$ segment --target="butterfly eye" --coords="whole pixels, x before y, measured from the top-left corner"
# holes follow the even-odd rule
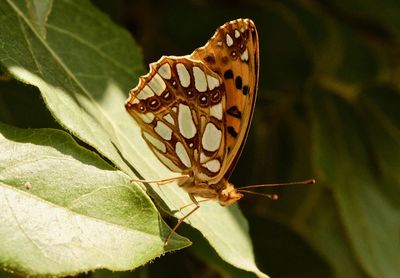
[[[160,101],[156,98],[150,98],[147,103],[150,109],[153,110],[157,110],[160,106]]]

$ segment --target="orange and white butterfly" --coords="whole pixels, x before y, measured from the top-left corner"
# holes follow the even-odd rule
[[[150,64],[150,73],[141,77],[138,86],[130,91],[130,95],[125,104],[126,109],[140,125],[143,137],[157,157],[171,170],[181,174],[177,179],[182,178],[180,186],[187,191],[195,206],[185,217],[181,218],[173,230],[174,232],[183,220],[200,207],[196,197],[216,200],[223,206],[233,204],[244,195],[228,181],[243,148],[248,132],[255,105],[258,84],[259,54],[258,35],[254,23],[249,19],[238,19],[227,23],[220,27],[206,45],[197,49],[190,55],[178,57],[174,56],[163,56],[158,62]]]

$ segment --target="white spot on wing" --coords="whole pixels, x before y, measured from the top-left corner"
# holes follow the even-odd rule
[[[139,114],[142,120],[146,123],[151,123],[154,119],[155,117],[153,113],[148,113],[144,114]]]
[[[165,79],[170,79],[171,77],[171,68],[169,64],[167,63],[163,64],[158,70],[159,75]]]
[[[210,111],[210,115],[218,119],[218,120],[222,120],[223,114],[222,107],[222,103],[221,103],[211,106]]]
[[[148,142],[157,149],[163,153],[167,152],[166,151],[166,147],[164,143],[157,139],[153,137],[153,136],[146,132],[143,132],[143,135]]]
[[[194,137],[196,133],[196,127],[193,120],[191,111],[189,107],[189,106],[183,104],[179,104],[178,121],[179,130],[183,137],[190,139]]]
[[[236,29],[234,35],[235,33],[235,38],[239,38],[240,36],[240,32],[237,30]]]
[[[193,68],[193,72],[195,84],[195,88],[200,92],[205,92],[207,89],[207,83],[205,74],[199,67],[195,66]]]
[[[233,41],[232,37],[228,34],[226,34],[226,43],[228,47],[229,47],[233,45]]]
[[[175,124],[174,120],[170,114],[168,114],[170,113],[166,114],[163,118],[167,121],[172,124]]]
[[[160,121],[157,121],[157,123],[154,129],[154,131],[164,139],[166,140],[170,140],[172,137],[172,129],[167,126],[167,125]]]
[[[166,89],[166,85],[162,78],[161,78],[159,74],[156,73],[153,77],[148,84],[150,88],[154,91],[155,94],[160,95]]]
[[[160,159],[160,161],[172,171],[177,172],[181,172],[181,169],[176,165],[168,158],[164,155],[157,152],[155,152],[156,156]]]
[[[136,95],[137,98],[142,100],[154,96],[154,92],[146,85],[147,86],[144,86],[142,90]]]
[[[190,85],[190,76],[188,71],[184,65],[185,64],[179,63],[177,64],[176,65],[177,72],[178,74],[179,80],[182,86],[186,88],[187,87]]]
[[[220,170],[221,166],[220,162],[218,160],[214,159],[209,161],[202,165],[210,171],[214,173],[218,172]]]
[[[240,57],[242,61],[248,61],[248,50],[246,47],[246,50],[242,53]]]
[[[177,107],[174,106],[172,109],[172,111],[176,113],[177,111]]]
[[[200,163],[204,163],[209,160],[210,160],[210,157],[206,156],[203,152],[201,153],[200,154]]]
[[[178,141],[176,144],[175,149],[177,155],[183,164],[187,167],[191,167],[191,162],[189,157],[182,143]]]
[[[210,90],[212,90],[220,85],[220,84],[218,79],[213,77],[209,75],[207,75],[207,81],[209,89]]]
[[[207,175],[201,172],[197,173],[196,172],[196,176],[198,180],[206,181],[211,179],[210,178],[208,175]]]
[[[219,147],[221,142],[222,134],[222,133],[213,123],[209,122],[206,126],[205,130],[202,137],[202,145],[204,149],[211,152],[216,151]]]

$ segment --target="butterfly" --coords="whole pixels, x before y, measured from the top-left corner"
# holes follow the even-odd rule
[[[242,198],[245,190],[236,188],[228,180],[237,162],[245,144],[255,106],[259,74],[259,44],[257,31],[252,19],[237,19],[222,25],[205,45],[195,50],[192,54],[184,56],[163,56],[157,62],[150,64],[149,74],[140,77],[139,84],[133,89],[125,103],[125,108],[141,127],[143,138],[163,164],[173,171],[181,174],[179,184],[189,195],[195,206],[191,211],[179,220],[173,231],[174,232],[180,223],[200,207],[197,196],[207,200],[217,200],[223,207],[232,204]],[[169,181],[174,179],[161,180]]]

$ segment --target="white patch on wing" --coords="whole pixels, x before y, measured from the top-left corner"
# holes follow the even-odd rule
[[[209,122],[206,126],[205,130],[202,137],[202,145],[205,150],[212,152],[218,150],[219,147],[221,142],[222,137],[222,133],[213,123]]]
[[[221,165],[219,161],[215,159],[209,161],[202,165],[206,168],[211,172],[215,173],[219,171],[221,167]]]
[[[171,68],[169,64],[168,63],[164,63],[160,68],[159,66],[158,72],[162,78],[163,77],[165,79],[170,79],[172,75],[171,72]]]
[[[196,128],[195,124],[193,120],[192,114],[190,109],[189,106],[183,104],[179,104],[178,121],[179,130],[183,137],[190,139],[194,137],[196,133]]]
[[[248,50],[246,47],[246,50],[242,53],[240,57],[242,61],[248,61],[248,57],[249,59],[248,54]]]
[[[199,67],[195,66],[193,68],[193,72],[195,84],[195,88],[200,92],[205,92],[207,89],[207,83],[205,74]]]
[[[210,161],[210,157],[206,156],[202,151],[200,154],[200,163],[204,163],[208,161],[209,159]]]
[[[178,141],[176,144],[175,149],[177,155],[183,164],[187,167],[191,167],[191,162],[189,157],[182,143]]]
[[[166,85],[162,78],[161,78],[159,74],[156,73],[153,77],[149,82],[148,84],[149,86],[154,92],[156,94],[159,96],[166,88]]]
[[[168,168],[172,171],[177,172],[181,172],[181,169],[176,165],[170,159],[164,155],[158,152],[154,152],[161,162]]]
[[[166,151],[166,147],[164,143],[157,139],[153,137],[153,136],[146,132],[143,132],[143,135],[148,142],[157,149],[163,153],[167,152]]]
[[[154,96],[154,92],[146,85],[147,86],[144,86],[142,90],[136,95],[136,98],[141,99],[141,100],[146,99],[150,97]]]
[[[196,173],[196,176],[198,180],[200,180],[204,181],[211,180],[209,179],[212,178],[207,175],[201,172],[197,172],[199,173]]]
[[[210,115],[214,117],[219,120],[222,120],[223,114],[222,107],[222,103],[221,103],[211,106],[210,111]]]
[[[240,36],[240,32],[237,30],[235,30],[235,34],[234,32],[235,38],[239,38]]]
[[[148,113],[144,114],[139,114],[140,118],[146,123],[151,123],[154,119],[155,117],[153,113]]]
[[[175,105],[172,109],[172,111],[176,113],[177,111],[177,107]]]
[[[228,47],[229,47],[233,45],[233,41],[232,37],[228,34],[226,34],[226,43]]]
[[[183,87],[187,88],[190,84],[190,75],[184,64],[180,63],[176,64],[177,73],[178,73],[179,80],[182,86]]]
[[[212,90],[220,85],[220,84],[218,79],[213,77],[209,75],[207,75],[207,81],[209,89],[210,90]]]
[[[169,113],[165,115],[164,116],[163,118],[168,122],[174,125],[175,124],[174,120],[170,114]]]
[[[170,140],[172,137],[172,129],[165,124],[161,121],[157,121],[157,123],[154,129],[154,131],[164,139],[166,140]]]

